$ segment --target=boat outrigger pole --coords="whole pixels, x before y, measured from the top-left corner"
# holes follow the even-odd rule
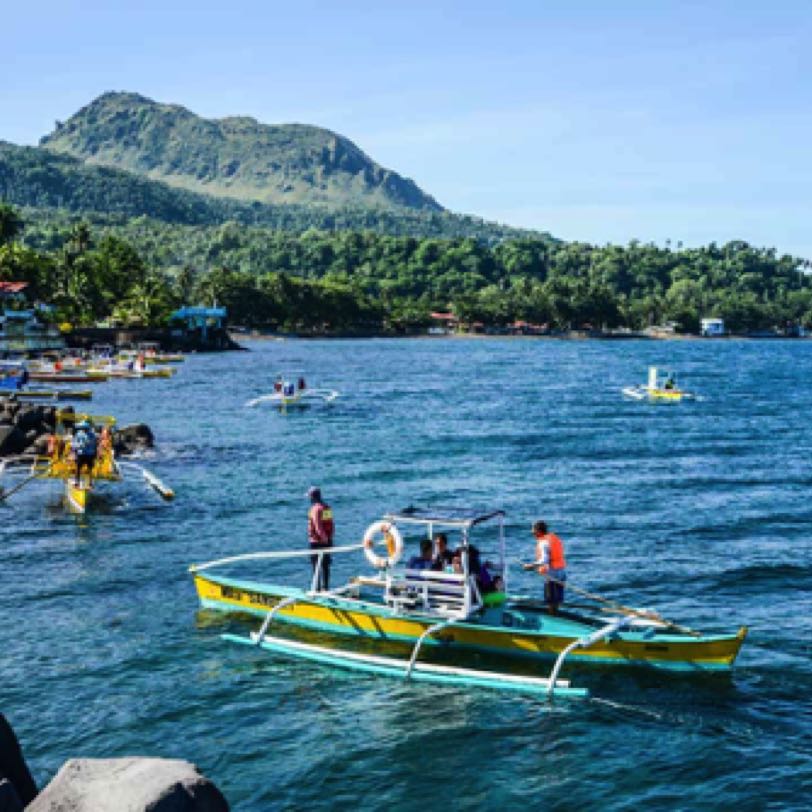
[[[118,460],[116,465],[123,470],[132,469],[140,473],[149,487],[156,491],[165,501],[170,501],[174,498],[175,494],[173,490],[159,479],[156,475],[144,467],[135,463],[128,461],[122,461]]]

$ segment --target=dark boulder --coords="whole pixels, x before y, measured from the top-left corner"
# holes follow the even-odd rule
[[[18,428],[24,432],[27,432],[33,429],[39,429],[43,422],[44,412],[44,408],[40,405],[29,406],[27,405],[17,413],[15,422]]]
[[[19,796],[11,782],[6,779],[0,779],[0,812],[24,812],[24,808]]]
[[[4,715],[0,712],[0,779],[4,778],[11,784],[16,795],[23,805],[29,804],[37,796],[37,789],[31,774],[23,756],[18,740],[11,726]],[[0,810],[4,810],[3,801],[12,797],[6,789],[6,796],[0,795]],[[9,811],[15,807],[8,806]]]
[[[23,453],[27,445],[26,436],[20,429],[15,426],[0,426],[0,456],[11,456]]]
[[[28,808],[26,812],[99,812],[103,810],[126,810],[130,812],[228,812],[228,804],[216,786],[198,772],[196,767],[187,761],[132,757],[113,759],[71,759],[65,763],[51,782]]]
[[[117,454],[131,454],[143,449],[154,447],[154,436],[150,428],[145,424],[134,424],[123,427],[115,432],[115,450]]]

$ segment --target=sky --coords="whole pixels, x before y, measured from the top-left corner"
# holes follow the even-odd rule
[[[0,140],[31,145],[105,90],[134,91],[163,102],[178,103],[205,117],[250,115],[266,123],[301,122],[325,127],[349,137],[377,162],[412,179],[447,208],[514,225],[547,231],[561,238],[596,243],[637,241],[694,245],[738,239],[812,259],[812,3],[640,0],[494,0],[490,2],[313,0],[113,2],[66,0],[39,0],[34,11],[24,3],[4,4],[0,20]]]

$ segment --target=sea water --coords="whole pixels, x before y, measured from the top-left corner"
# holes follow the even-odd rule
[[[122,487],[98,487],[108,495],[93,514],[77,519],[52,506],[59,493],[42,482],[26,487],[0,509],[0,708],[14,725],[38,783],[43,786],[67,758],[142,754],[192,760],[218,784],[236,810],[317,809],[717,809],[808,808],[812,795],[812,596],[812,341],[581,342],[531,339],[407,340],[251,342],[250,352],[191,356],[172,380],[114,381],[96,387],[91,410],[153,427],[157,447],[139,460],[176,490],[175,503],[163,503],[136,479]],[[564,539],[571,583],[709,632],[751,630],[732,675],[664,674],[635,669],[565,666],[565,676],[593,693],[590,701],[555,702],[478,690],[403,683],[280,658],[220,640],[236,622],[199,609],[188,565],[250,551],[305,548],[308,486],[318,484],[335,511],[338,544],[354,543],[383,512],[415,504],[484,506],[505,509],[511,589],[540,595],[540,579],[518,567],[533,556],[531,521],[542,518]],[[281,413],[267,404],[248,409],[245,401],[269,391],[278,373],[342,392],[335,404]],[[677,370],[681,385],[702,395],[698,402],[659,404],[623,400],[621,388],[646,381],[650,363]],[[306,585],[310,564],[300,558],[250,570],[277,582]],[[361,553],[335,558],[333,582],[367,570]]]

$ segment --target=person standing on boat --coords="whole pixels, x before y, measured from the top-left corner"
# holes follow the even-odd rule
[[[560,605],[564,600],[564,583],[566,579],[566,565],[564,554],[563,542],[556,534],[548,531],[547,524],[543,521],[537,521],[532,525],[532,530],[536,543],[536,556],[533,564],[525,565],[525,569],[536,569],[539,574],[545,577],[545,600],[549,607],[551,613],[555,613]]]
[[[323,501],[319,487],[311,487],[307,494],[311,501],[311,505],[308,515],[308,538],[311,550],[319,550],[328,548],[332,546],[334,531],[333,513],[329,505]],[[311,556],[311,569],[314,573],[321,557],[321,566],[317,579],[316,586],[317,590],[329,590],[329,580],[331,560],[331,556],[324,554],[315,554]]]
[[[76,425],[76,431],[72,440],[72,449],[74,453],[76,466],[75,485],[79,486],[82,470],[87,468],[89,484],[92,484],[92,475],[97,453],[97,439],[91,423],[87,420],[83,420]]]

